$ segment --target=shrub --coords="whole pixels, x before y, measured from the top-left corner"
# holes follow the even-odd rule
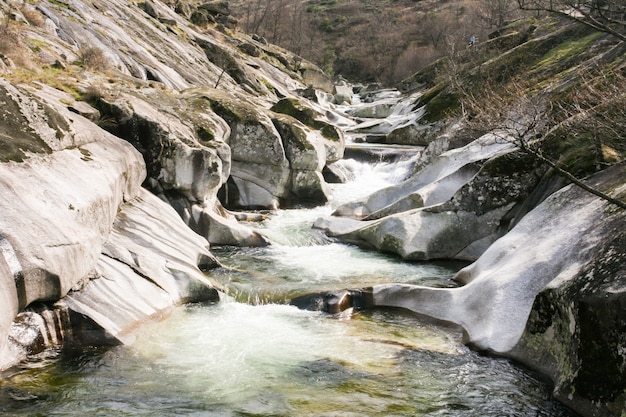
[[[109,68],[109,64],[107,60],[106,56],[102,49],[93,46],[89,46],[80,49],[79,54],[80,61],[81,61],[84,68],[92,70],[100,71],[104,71]]]
[[[0,24],[0,54],[10,59],[15,66],[25,68],[32,68],[33,66],[30,56],[30,52],[24,45],[20,31],[20,27],[10,23],[8,18],[1,23]]]
[[[37,10],[33,8],[27,6],[23,6],[20,11],[24,17],[30,24],[34,26],[41,27],[45,25],[45,20],[41,13]]]
[[[102,89],[95,85],[90,85],[81,93],[81,100],[85,101],[95,107],[97,107],[97,105],[103,97]]]

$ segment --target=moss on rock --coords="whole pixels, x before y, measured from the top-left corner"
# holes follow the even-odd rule
[[[340,141],[340,135],[335,126],[320,120],[321,115],[313,109],[302,104],[303,103],[294,98],[284,98],[274,105],[271,110],[277,113],[287,114],[301,122],[307,126],[320,131],[325,138],[331,140],[336,141]]]

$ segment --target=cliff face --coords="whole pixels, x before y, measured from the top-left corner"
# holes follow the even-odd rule
[[[218,192],[229,206],[240,208],[272,208],[308,198],[313,203],[327,201],[326,185],[321,173],[325,165],[343,156],[343,134],[329,124],[323,131],[309,122],[326,123],[324,114],[296,96],[296,91],[316,82],[327,83],[320,71],[284,51],[233,31],[228,9],[169,4],[164,2],[72,1],[0,2],[3,26],[0,32],[0,98],[3,116],[0,125],[0,219],[0,359],[2,369],[50,345],[85,340],[104,344],[128,341],[131,329],[146,319],[163,315],[179,302],[219,299],[220,294],[201,271],[219,265],[209,251],[209,244],[265,245],[264,238],[243,225],[219,202]],[[270,108],[286,97],[307,111],[309,123]]]

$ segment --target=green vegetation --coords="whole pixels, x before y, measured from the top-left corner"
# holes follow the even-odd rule
[[[201,126],[197,126],[196,129],[196,134],[198,138],[199,142],[205,146],[210,146],[210,143],[214,141],[215,137],[213,133],[205,128]]]
[[[321,117],[311,108],[300,105],[296,99],[288,98],[281,100],[270,109],[275,112],[289,115],[305,125],[317,130],[321,131],[322,135],[328,139],[336,141],[340,138],[336,128],[328,123],[319,120]]]
[[[568,62],[575,57],[579,57],[583,52],[587,50],[590,45],[602,35],[600,32],[595,32],[584,37],[565,41],[550,50],[536,63],[535,68],[541,68],[555,65],[559,65],[563,67],[568,66]]]
[[[243,120],[242,116],[233,110],[232,107],[225,105],[222,101],[214,100],[210,100],[211,106],[214,112],[227,122],[230,125],[232,125]]]

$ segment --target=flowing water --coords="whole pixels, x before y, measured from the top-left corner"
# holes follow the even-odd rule
[[[335,316],[300,310],[285,303],[293,296],[328,289],[355,288],[383,282],[402,282],[436,286],[454,286],[451,277],[459,266],[451,264],[413,264],[348,245],[338,244],[310,230],[315,218],[330,214],[336,206],[403,178],[407,170],[402,165],[367,165],[345,160],[356,179],[349,184],[335,186],[335,200],[322,208],[277,211],[257,227],[274,242],[270,247],[250,249],[214,248],[215,254],[229,267],[210,273],[228,292],[231,299],[217,304],[195,304],[178,308],[169,319],[142,327],[134,345],[102,349],[85,349],[78,352],[49,352],[49,357],[25,365],[0,381],[0,415],[5,416],[383,416],[568,416],[572,415],[550,400],[549,387],[536,377],[504,360],[481,356],[462,346],[457,330],[434,327],[403,311],[374,311]]]

